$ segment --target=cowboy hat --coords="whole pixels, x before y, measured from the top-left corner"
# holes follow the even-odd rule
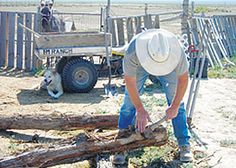
[[[174,70],[177,66],[180,60],[182,52],[182,49],[180,44],[178,40],[174,34],[166,30],[160,29],[149,29],[139,35],[136,40],[136,53],[139,61],[142,67],[149,73],[153,75],[160,76],[162,76],[168,74]]]

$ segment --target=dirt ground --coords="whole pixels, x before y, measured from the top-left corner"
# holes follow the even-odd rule
[[[203,162],[207,161],[207,167],[226,168],[230,168],[235,167],[236,163],[236,97],[236,80],[226,79],[210,79],[206,80],[202,80],[200,86],[193,118],[192,145],[195,158],[204,151],[204,156],[196,162]],[[109,81],[103,79],[99,80],[96,86],[90,93],[84,94],[72,94],[66,93],[60,98],[56,100],[49,97],[46,91],[40,91],[36,89],[42,80],[42,77],[35,77],[26,73],[12,71],[10,70],[0,70],[0,112],[1,116],[6,115],[23,114],[31,114],[54,113],[58,114],[71,113],[77,114],[86,113],[96,113],[100,114],[109,113],[118,113],[123,98],[122,79],[116,79],[112,81],[119,86],[118,96],[107,98],[104,92],[103,85]],[[65,137],[76,135],[76,133],[60,133],[53,131],[25,130],[27,131],[8,130],[10,131],[0,131],[0,158],[7,156],[13,155],[17,153],[37,147],[37,144],[25,143],[18,144],[18,142],[32,138],[32,135],[39,134],[41,142],[58,139]],[[119,5],[114,5],[111,10],[112,16],[119,16],[125,14],[129,15],[144,14],[144,5],[139,6]],[[60,11],[81,12],[95,12],[100,13],[100,6],[89,5],[79,6],[80,11],[78,11],[78,6],[58,6],[55,7]],[[181,5],[165,5],[159,4],[157,5],[149,5],[149,13],[156,13],[166,11],[173,11],[181,9]],[[163,27],[175,33],[180,33],[180,20],[160,24]],[[0,7],[0,10],[13,11],[34,11],[37,9],[30,7]],[[218,14],[223,12],[227,9],[231,10],[230,14],[235,11],[236,6],[215,6],[213,12]],[[154,89],[151,94],[145,95],[152,101],[164,98],[164,95]],[[148,106],[156,106],[152,108],[152,117],[157,118],[156,111],[163,111],[166,107],[157,107],[155,103],[148,103]],[[187,100],[187,94],[184,99]]]
[[[192,144],[195,157],[197,157],[197,153],[203,151],[206,155],[201,161],[208,161],[209,166],[229,168],[234,167],[236,163],[235,156],[236,158],[236,132],[235,128],[236,124],[236,80],[226,79],[210,79],[206,80],[202,80],[193,117],[193,125],[194,123]],[[121,87],[118,88],[119,93],[117,96],[108,98],[104,93],[103,84],[107,84],[107,80],[99,80],[96,86],[90,93],[84,94],[73,94],[65,93],[62,97],[57,100],[51,99],[48,95],[46,91],[41,91],[34,89],[39,85],[42,80],[42,77],[35,77],[24,73],[1,70],[0,75],[1,86],[0,89],[0,110],[1,116],[6,115],[12,115],[19,113],[23,115],[29,113],[33,114],[48,113],[72,113],[79,114],[87,112],[88,113],[118,113],[122,100],[123,92]],[[0,157],[8,156],[16,153],[19,148],[15,146],[14,140],[27,138],[36,133],[42,137],[51,138],[58,138],[58,134],[54,132],[47,132],[35,130],[21,131],[12,130],[13,132],[0,131]],[[155,92],[155,88],[151,96],[156,98],[164,97],[163,93]],[[122,79],[116,79],[112,81],[120,87],[122,84]],[[27,145],[22,146],[20,151],[24,151],[27,148],[34,147],[26,144]],[[184,99],[187,100],[187,94]],[[152,112],[152,116],[156,117]]]

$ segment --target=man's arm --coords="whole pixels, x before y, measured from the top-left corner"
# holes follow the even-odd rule
[[[144,108],[140,98],[139,95],[138,89],[136,83],[136,79],[137,78],[126,75],[124,76],[125,80],[127,89],[131,100],[136,109],[136,126],[141,133],[144,132],[145,128],[147,124],[147,121],[150,120],[149,114],[148,113]]]
[[[179,107],[182,100],[186,91],[188,83],[188,71],[178,77],[176,92],[176,93],[171,104],[166,111],[166,113],[167,119],[172,119],[176,117],[177,116]]]

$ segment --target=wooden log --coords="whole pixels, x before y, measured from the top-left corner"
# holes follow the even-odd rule
[[[0,117],[0,129],[24,129],[22,130],[29,129],[52,130],[64,130],[85,129],[106,128],[117,128],[118,116],[119,115],[91,115],[86,113],[82,115],[54,113],[50,114],[39,114],[41,115],[29,114],[25,115],[17,114],[9,116],[4,116]]]
[[[73,163],[78,161],[87,160],[94,157],[98,154],[105,154],[124,151],[138,148],[142,147],[153,146],[160,146],[166,144],[168,138],[166,129],[161,126],[153,131],[155,138],[146,139],[139,133],[132,132],[128,134],[126,131],[126,136],[118,139],[95,141],[90,142],[86,140],[82,143],[76,146],[72,146],[56,147],[52,149],[37,149],[33,151],[24,153],[14,157],[4,158],[0,161],[0,167],[11,168],[16,167],[14,166],[21,167],[45,167],[68,163]]]

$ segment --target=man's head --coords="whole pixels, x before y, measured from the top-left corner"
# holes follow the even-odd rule
[[[40,4],[41,7],[44,7],[45,6],[45,2],[46,1],[42,0]]]
[[[182,52],[182,49],[178,40],[174,34],[166,30],[160,29],[149,29],[138,36],[136,40],[136,53],[140,63],[143,68],[149,73],[153,75],[160,76],[162,76],[168,74],[174,70],[178,64],[180,60]]]

